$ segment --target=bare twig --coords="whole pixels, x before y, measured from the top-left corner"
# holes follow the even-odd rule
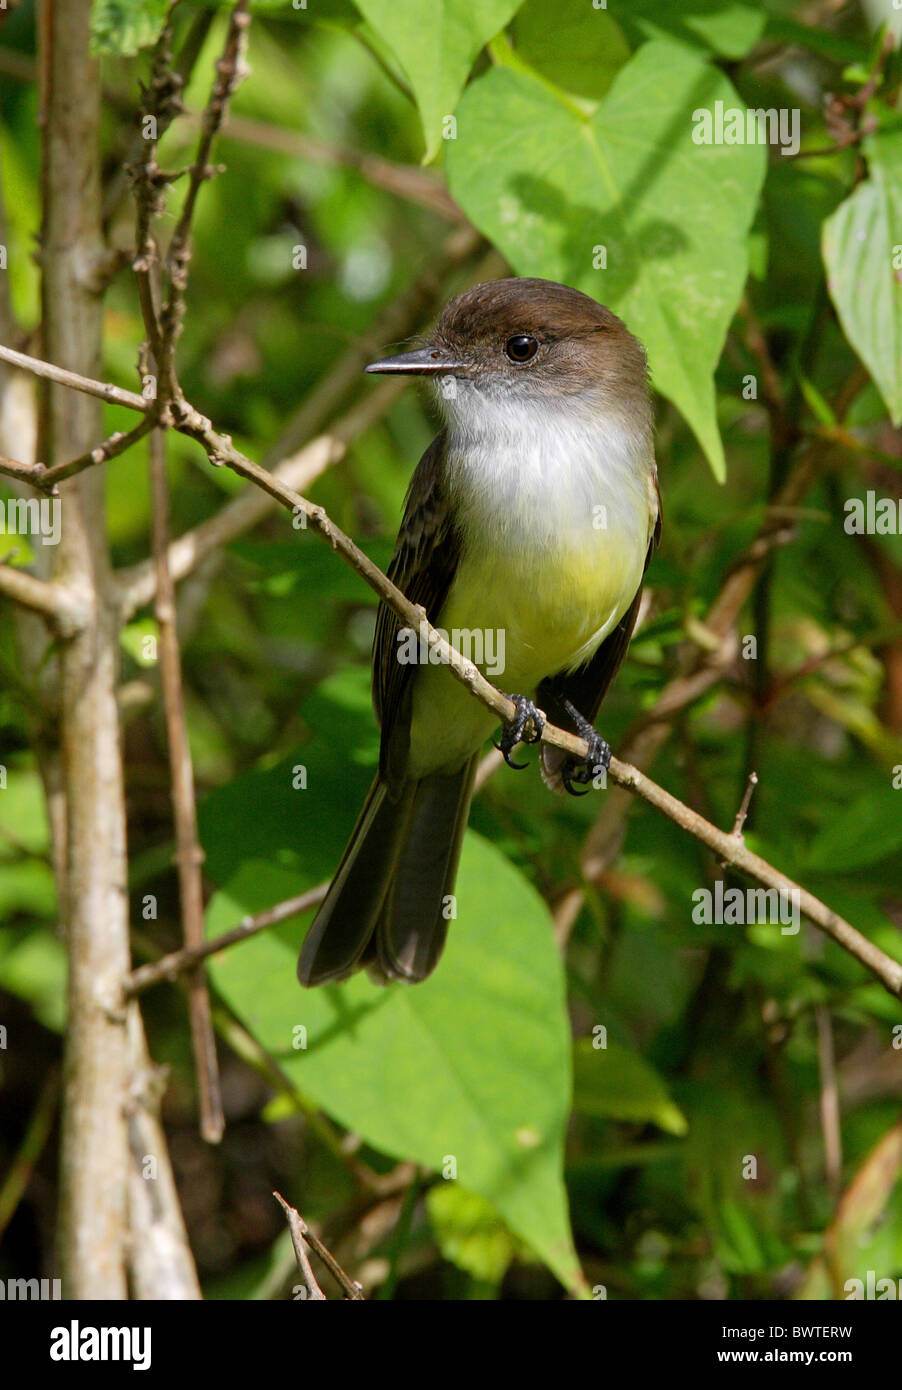
[[[286,1202],[278,1192],[274,1191],[273,1195],[286,1213],[296,1259],[306,1286],[306,1290],[311,1301],[326,1301],[326,1297],[315,1278],[310,1262],[304,1237],[308,1233],[306,1225],[295,1208]]]
[[[226,465],[256,484],[327,541],[400,618],[405,625],[415,631],[460,682],[504,723],[516,715],[513,703],[488,682],[473,662],[461,656],[429,623],[423,609],[413,604],[331,520],[322,507],[312,504],[235,448],[229,436],[217,432],[210,421],[180,396],[170,405],[172,427],[200,442],[215,465]],[[612,758],[609,772],[613,781],[639,795],[734,866],[763,885],[799,895],[800,910],[869,969],[895,997],[902,993],[902,964],[892,959],[832,910],[737,841],[696,814],[630,764]],[[705,626],[725,637],[753,583],[759,567],[770,550],[769,537],[786,523],[773,519],[734,567],[709,615]],[[541,740],[582,760],[589,755],[587,742],[564,730],[547,723]],[[810,461],[800,464],[780,495],[781,505],[792,505],[803,490],[812,468]],[[667,723],[655,727],[666,738]]]
[[[187,193],[167,251],[166,264],[169,282],[169,294],[159,316],[159,351],[155,353],[160,373],[159,391],[164,400],[169,401],[177,391],[174,360],[176,342],[181,331],[191,251],[190,230],[197,198],[202,184],[215,173],[209,162],[213,143],[223,120],[232,94],[248,71],[244,59],[250,17],[247,10],[248,0],[238,0],[231,13],[223,54],[217,64],[217,74],[202,120],[201,133],[195,158],[190,170]]]
[[[34,485],[45,491],[53,489],[57,484],[65,479],[73,476],[87,468],[99,465],[123,453],[146,434],[153,424],[151,418],[146,418],[128,432],[115,432],[101,443],[72,460],[42,471]]]
[[[274,1196],[286,1212],[296,1256],[312,1300],[325,1301],[325,1296],[316,1281],[311,1268],[306,1248],[308,1244],[317,1253],[345,1293],[349,1300],[364,1301],[363,1289],[348,1276],[328,1249],[311,1231],[296,1209],[289,1204],[277,1191]]]
[[[0,454],[0,473],[20,480],[27,483],[37,486],[37,480],[40,476],[40,470],[37,465],[20,462]]]
[[[403,383],[387,381],[368,396],[328,431],[274,468],[274,476],[295,490],[306,491],[325,469],[342,458],[353,439],[381,416],[403,388]],[[275,500],[255,487],[249,487],[227,503],[214,515],[174,540],[169,546],[169,568],[176,583],[190,574],[210,555],[255,526],[276,508]],[[143,561],[118,572],[115,583],[120,611],[126,619],[154,597],[155,578],[152,561]]]
[[[470,230],[451,233],[428,268],[418,275],[407,291],[393,300],[366,341],[350,347],[286,425],[264,461],[280,459],[272,468],[275,475],[296,491],[305,492],[322,472],[345,456],[349,444],[385,413],[405,388],[402,380],[385,379],[318,437],[310,438],[360,375],[361,368],[372,354],[372,345],[404,339],[423,318],[442,291],[449,275],[480,243]],[[253,486],[228,501],[219,512],[170,543],[169,570],[177,583],[188,575],[207,557],[261,522],[275,507],[275,500]],[[125,620],[153,597],[154,579],[152,561],[143,561],[119,571],[115,581],[122,616]],[[473,272],[476,279],[491,278],[503,263],[486,257]]]
[[[153,420],[148,416],[132,429],[126,432],[115,432],[102,442],[69,461],[47,468],[40,462],[29,465],[5,458],[0,458],[0,473],[9,474],[47,494],[54,494],[59,483],[91,467],[99,465],[123,453],[147,433],[152,426]]]
[[[156,597],[155,610],[159,639],[159,659],[171,778],[171,791],[176,840],[176,851],[183,936],[186,947],[195,949],[204,943],[204,906],[201,868],[203,857],[198,838],[194,778],[185,716],[174,586],[167,562],[169,539],[169,510],[165,460],[165,434],[156,428],[150,438],[150,465],[152,508],[152,544],[156,573]],[[220,1142],[224,1126],[216,1049],[207,988],[202,966],[196,965],[188,975],[189,1012],[200,1101],[201,1133],[208,1142]]]
[[[315,888],[252,916],[247,916],[234,928],[195,947],[188,947],[169,953],[158,960],[135,969],[125,982],[125,994],[130,997],[162,981],[172,981],[180,974],[219,951],[246,940],[263,930],[296,916],[319,904],[325,898],[329,885],[327,881]]]
[[[57,632],[62,636],[72,636],[83,628],[87,619],[85,608],[72,588],[57,581],[45,581],[23,570],[17,569],[7,564],[0,564],[0,594],[50,619]]]
[[[127,173],[134,183],[136,210],[135,254],[132,264],[136,279],[138,294],[150,349],[156,362],[160,361],[162,336],[156,299],[153,272],[157,262],[157,251],[151,230],[154,218],[161,210],[163,194],[169,180],[158,167],[156,156],[158,143],[174,117],[182,111],[181,96],[182,80],[172,67],[173,14],[178,0],[171,0],[163,26],[153,51],[149,84],[145,91],[146,99],[140,122],[144,155],[127,166]]]
[[[749,774],[747,786],[734,823],[732,834],[739,839],[742,839],[742,832],[748,813],[753,793],[758,781],[757,773],[753,771]]]
[[[59,367],[47,361],[33,357],[0,344],[0,360],[21,368],[40,378],[145,414],[152,409],[153,402],[138,394],[108,383],[103,383],[76,372]]]

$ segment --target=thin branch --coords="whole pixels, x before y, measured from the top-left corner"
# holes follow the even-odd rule
[[[299,915],[323,901],[330,886],[327,882],[252,916],[247,916],[234,928],[195,947],[187,947],[170,953],[153,962],[134,969],[123,985],[126,997],[131,997],[160,982],[174,980],[177,976],[210,956],[247,939],[272,926]]]
[[[351,442],[380,418],[404,390],[404,381],[386,379],[318,437],[310,438],[359,377],[363,366],[372,354],[371,346],[405,339],[431,310],[449,275],[481,245],[480,238],[469,229],[449,234],[436,256],[403,293],[391,301],[366,339],[351,346],[288,422],[263,462],[268,467],[271,458],[282,460],[273,466],[273,473],[296,491],[305,492],[324,470],[344,457]],[[275,501],[255,487],[250,487],[224,504],[218,513],[178,537],[170,544],[169,568],[176,583],[191,574],[206,557],[252,529],[275,508]],[[125,621],[153,598],[154,576],[152,561],[146,560],[118,571],[115,581],[121,613]],[[475,279],[491,278],[504,264],[491,252],[474,270]]]
[[[160,360],[162,335],[154,287],[153,270],[157,263],[157,250],[151,229],[155,217],[161,212],[164,191],[170,179],[159,170],[156,155],[159,142],[172,120],[183,111],[181,100],[182,79],[172,68],[173,13],[179,0],[171,0],[162,29],[153,50],[149,83],[145,91],[147,99],[140,118],[142,154],[127,165],[126,172],[134,185],[136,207],[135,254],[132,264],[136,279],[139,300],[150,349],[156,361]]]
[[[364,1297],[361,1287],[349,1277],[328,1249],[311,1231],[296,1209],[289,1204],[279,1193],[274,1191],[273,1195],[286,1213],[296,1256],[312,1300],[325,1301],[325,1296],[314,1278],[306,1248],[308,1244],[319,1256],[350,1300],[363,1301]]]
[[[171,791],[176,840],[176,856],[183,935],[186,947],[196,948],[204,943],[204,906],[201,868],[203,856],[198,837],[193,766],[187,732],[176,616],[175,592],[167,561],[169,542],[169,508],[165,456],[165,433],[154,428],[150,441],[150,471],[152,506],[152,547],[156,572],[156,597],[155,610],[159,639],[159,659],[171,778]],[[218,1143],[223,1134],[224,1120],[215,1041],[208,993],[203,968],[196,965],[188,975],[189,1013],[200,1101],[201,1133],[208,1142]]]
[[[154,403],[140,395],[108,383],[103,383],[2,345],[0,345],[0,360],[29,372],[33,375],[49,381],[142,413],[149,413]]]
[[[50,619],[60,636],[69,637],[82,630],[87,620],[86,611],[83,604],[77,599],[73,590],[62,582],[42,580],[25,571],[14,568],[8,564],[0,564],[0,594]]]
[[[274,476],[293,488],[304,492],[332,464],[344,457],[351,441],[382,416],[401,391],[404,384],[387,380],[324,434],[316,438],[297,453],[283,460],[274,471]],[[270,496],[251,486],[222,506],[217,513],[173,541],[169,548],[169,567],[173,578],[177,583],[196,570],[203,560],[255,526],[275,509],[276,504]],[[118,571],[115,582],[121,615],[127,620],[139,608],[153,599],[155,585],[153,561],[146,560]]]
[[[160,391],[166,402],[177,392],[174,359],[176,342],[181,331],[191,252],[190,228],[201,185],[216,171],[208,164],[213,143],[224,118],[231,96],[248,71],[244,58],[250,19],[247,9],[249,0],[238,0],[231,13],[223,54],[217,64],[217,74],[202,120],[202,129],[194,162],[190,169],[187,193],[168,248],[166,261],[169,283],[168,297],[160,313],[160,339],[157,360],[160,373]]]
[[[217,432],[208,419],[179,395],[170,406],[170,425],[203,445],[213,465],[224,465],[256,484],[328,542],[421,640],[469,691],[504,722],[514,719],[515,704],[488,682],[476,665],[453,648],[428,622],[424,609],[412,603],[332,521],[322,507],[312,504],[238,450],[227,435]],[[608,771],[613,781],[643,798],[746,875],[768,887],[799,895],[800,911],[862,963],[897,998],[902,992],[902,965],[884,953],[836,913],[725,832],[710,824],[629,764],[613,757]],[[772,518],[730,573],[705,623],[713,633],[727,634],[749,592],[762,561],[769,552],[768,538],[786,522]],[[590,754],[585,740],[547,723],[540,740],[583,760]],[[777,499],[781,506],[795,505],[814,468],[809,457],[799,464]]]
[[[90,467],[99,465],[120,455],[148,433],[152,426],[153,420],[147,417],[129,431],[124,432],[116,431],[100,444],[76,458],[48,469],[43,469],[34,485],[45,491],[51,490],[60,482]]]
[[[0,473],[6,473],[28,483],[35,488],[48,494],[53,494],[58,484],[90,467],[99,465],[123,453],[148,432],[152,428],[153,420],[148,416],[128,432],[116,431],[98,445],[69,461],[48,468],[40,462],[30,465],[0,457]]]
[[[37,465],[24,463],[12,459],[0,453],[0,474],[7,475],[34,486],[38,486],[38,480],[41,475],[41,470]]]
[[[326,1297],[315,1278],[310,1262],[304,1237],[307,1232],[306,1225],[295,1208],[289,1205],[279,1193],[274,1190],[273,1194],[286,1213],[296,1259],[311,1301],[326,1301]]]
[[[742,840],[742,831],[747,818],[753,793],[758,781],[757,773],[753,771],[749,775],[746,789],[735,820],[732,835]]]

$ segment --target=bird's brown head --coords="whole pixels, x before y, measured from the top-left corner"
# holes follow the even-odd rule
[[[367,372],[405,373],[444,379],[440,395],[453,397],[455,387],[448,388],[448,378],[500,399],[524,397],[559,401],[562,396],[591,395],[601,403],[648,410],[648,374],[644,348],[614,313],[582,292],[556,282],[529,278],[510,278],[476,285],[447,304],[433,333],[419,349],[369,365]]]

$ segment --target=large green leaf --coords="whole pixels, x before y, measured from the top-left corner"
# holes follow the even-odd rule
[[[361,975],[340,986],[301,991],[294,974],[302,930],[294,920],[226,952],[212,967],[215,985],[300,1091],[383,1152],[457,1177],[466,1188],[484,1198],[571,1290],[580,1289],[581,1277],[572,1244],[562,1172],[564,1130],[570,1106],[571,1066],[563,971],[547,909],[533,889],[504,856],[471,831],[465,843],[457,891],[458,911],[439,970],[421,986],[378,988]],[[201,817],[208,868],[223,886],[211,904],[207,926],[214,935],[249,913],[300,891],[331,873],[354,818],[354,802],[342,799],[334,777],[335,753],[320,747],[267,770],[245,776],[210,797]],[[291,770],[300,761],[307,769],[307,790],[293,790]],[[293,1047],[298,1025],[306,1029],[306,1048]],[[352,766],[349,774],[362,791],[362,772]]]
[[[449,143],[447,161],[451,191],[478,227],[497,244],[517,273],[566,281],[616,309],[647,346],[654,384],[680,408],[701,442],[718,477],[724,476],[724,456],[716,419],[713,374],[747,274],[747,235],[765,168],[764,148],[756,145],[700,145],[693,143],[693,112],[722,100],[726,107],[743,105],[727,80],[688,49],[665,41],[646,44],[618,75],[608,94],[591,116],[537,78],[501,67],[472,83],[459,104],[457,141]],[[606,248],[607,269],[594,267],[597,246]]]
[[[902,424],[902,268],[898,254],[902,224],[902,132],[896,130],[864,142],[870,174],[824,224],[822,243],[828,286],[846,336],[862,360],[879,389],[895,426]]]
[[[520,0],[437,0],[356,0],[357,7],[393,54],[408,80],[419,110],[426,140],[426,158],[431,159],[441,145],[443,118],[454,113],[462,89],[476,57],[485,44],[505,27],[520,6]]]

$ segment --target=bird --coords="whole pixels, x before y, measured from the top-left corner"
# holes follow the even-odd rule
[[[425,377],[433,384],[444,424],[414,470],[388,576],[443,632],[494,635],[503,657],[503,684],[517,710],[497,744],[508,763],[517,744],[538,742],[546,719],[587,739],[590,755],[582,763],[545,743],[540,750],[541,773],[550,790],[576,793],[611,760],[608,746],[592,727],[601,703],[626,654],[636,621],[646,569],[661,537],[661,514],[647,358],[643,347],[614,312],[575,288],[538,278],[510,277],[476,285],[446,304],[435,328],[417,348],[369,364],[367,372]],[[304,987],[340,981],[363,968],[379,983],[424,981],[438,965],[453,912],[455,878],[481,751],[499,720],[435,661],[411,659],[411,631],[383,601],[377,615],[373,648],[373,702],[381,730],[379,768],[330,887],[302,944],[297,976]]]

